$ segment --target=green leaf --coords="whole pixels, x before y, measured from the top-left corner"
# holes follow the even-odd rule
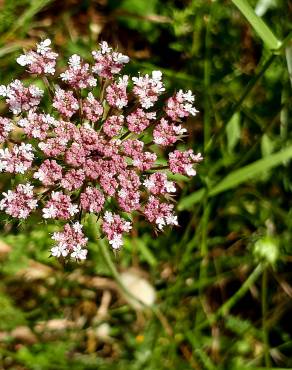
[[[240,118],[240,113],[236,112],[231,118],[229,121],[226,126],[226,130],[228,147],[228,151],[231,153],[235,147],[239,140],[241,135]]]
[[[148,247],[145,242],[141,239],[138,239],[138,237],[135,241],[141,253],[141,254],[148,263],[153,267],[157,265],[157,260],[150,249]]]
[[[292,44],[291,44],[285,48],[285,50],[287,65],[288,71],[291,84],[292,87]]]
[[[231,0],[238,8],[241,12],[247,19],[254,29],[255,31],[260,37],[269,49],[274,50],[280,48],[282,43],[275,36],[271,30],[262,19],[258,16],[256,14],[252,8],[249,4],[247,0]]]
[[[264,134],[261,139],[261,147],[262,157],[265,157],[269,155],[273,152],[274,144],[273,140],[269,139],[271,138],[266,134]]]
[[[291,146],[277,153],[269,155],[246,166],[232,172],[223,179],[219,184],[215,186],[209,191],[208,196],[211,197],[230,189],[235,187],[251,179],[256,179],[260,175],[265,172],[274,167],[284,164],[284,162],[292,158],[292,146]],[[178,206],[178,210],[190,209],[194,204],[199,202],[203,197],[205,193],[206,189],[203,188],[192,194],[186,197],[182,198]]]

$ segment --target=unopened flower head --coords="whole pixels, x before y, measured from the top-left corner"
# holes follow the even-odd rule
[[[122,248],[124,235],[131,231],[133,218],[143,217],[159,231],[167,227],[179,225],[174,209],[173,198],[177,189],[175,182],[169,179],[170,173],[196,176],[196,166],[202,159],[201,153],[196,154],[190,149],[185,151],[177,150],[172,146],[188,133],[181,120],[197,113],[192,92],[180,90],[165,101],[163,109],[154,108],[165,92],[161,71],[131,77],[122,73],[122,69],[129,61],[129,57],[113,49],[105,42],[100,42],[99,49],[92,52],[93,61],[86,61],[76,54],[70,56],[67,68],[57,74],[57,53],[52,50],[50,39],[45,39],[32,50],[27,51],[16,60],[19,64],[26,67],[32,77],[43,78],[50,93],[45,95],[50,101],[43,105],[42,99],[45,92],[35,84],[27,85],[18,80],[0,86],[0,95],[5,99],[10,112],[8,117],[0,117],[0,171],[11,175],[20,174],[25,180],[14,187],[3,192],[0,209],[10,216],[24,220],[33,212],[37,212],[40,218],[47,222],[52,221],[64,224],[62,230],[53,234],[54,245],[51,250],[51,255],[58,258],[86,259],[88,252],[86,248],[87,242],[82,226],[87,214],[96,214],[101,221],[100,235],[107,238],[111,247],[116,250]],[[166,147],[168,152],[168,160],[163,167],[157,155]]]

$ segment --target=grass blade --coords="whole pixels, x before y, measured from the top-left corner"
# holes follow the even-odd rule
[[[255,179],[261,174],[267,171],[272,168],[282,164],[286,161],[292,158],[292,146],[291,146],[277,153],[269,155],[246,166],[232,172],[223,179],[219,184],[214,187],[209,191],[208,196],[211,197],[230,189],[235,187],[251,179]],[[201,189],[196,192],[188,196],[183,198],[178,205],[178,209],[181,210],[189,209],[196,203],[200,201],[203,197],[205,193],[206,189]]]
[[[275,50],[281,47],[281,41],[278,40],[271,30],[262,19],[258,16],[256,14],[252,8],[246,0],[232,0],[232,1],[246,18],[263,41],[270,50]]]

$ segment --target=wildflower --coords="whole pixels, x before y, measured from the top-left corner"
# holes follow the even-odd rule
[[[31,167],[33,159],[34,159],[33,148],[31,144],[22,143],[21,145],[14,145],[10,151],[8,148],[0,149],[0,170],[5,171],[11,173],[18,173],[23,174]]]
[[[103,112],[103,108],[99,101],[95,99],[92,93],[90,92],[85,100],[84,102],[83,100],[83,109],[86,119],[91,120],[89,121],[96,122],[102,116]]]
[[[153,71],[151,77],[147,74],[143,77],[141,76],[132,78],[134,85],[133,92],[138,98],[140,103],[143,108],[147,109],[153,106],[157,101],[160,94],[165,91],[165,89],[161,80],[162,78],[162,73],[159,71]]]
[[[38,114],[32,111],[29,111],[27,117],[19,120],[18,125],[23,128],[24,132],[26,133],[29,138],[35,138],[43,140],[46,139],[49,130],[51,126],[52,125],[56,125],[56,121],[53,117],[48,114]]]
[[[194,150],[189,149],[189,150],[184,152],[176,150],[173,152],[169,153],[169,165],[170,169],[173,173],[177,173],[184,174],[188,176],[194,176],[196,175],[196,171],[194,168],[194,164],[200,163],[203,159],[203,158],[199,152],[196,156],[193,151]]]
[[[37,87],[33,85],[26,87],[22,84],[22,82],[18,80],[15,80],[7,86],[1,85],[0,88],[0,96],[6,97],[6,102],[8,106],[12,113],[16,115],[22,113],[20,112],[28,111],[31,109],[35,109],[40,103],[41,99],[43,95],[43,91]]]
[[[77,205],[73,204],[72,203],[70,197],[62,192],[56,192],[52,191],[51,196],[51,198],[43,209],[43,218],[46,219],[52,218],[53,219],[62,219],[66,220],[69,219],[77,213],[79,212],[78,209]]]
[[[195,99],[190,90],[186,92],[183,92],[183,90],[179,90],[179,92],[177,93],[172,97],[168,99],[166,108],[165,110],[167,114],[172,120],[176,121],[182,118],[189,117],[187,116],[191,115],[195,116],[198,112],[194,106],[193,107],[193,103]]]
[[[151,123],[150,121],[155,119],[156,117],[156,112],[144,112],[142,109],[138,108],[137,110],[127,116],[127,122],[129,130],[138,134],[142,133],[150,124]]]
[[[110,116],[105,122],[103,126],[103,130],[109,137],[113,137],[117,135],[121,132],[124,122],[124,116],[122,115],[117,116],[113,115],[114,116]]]
[[[4,143],[7,138],[8,138],[9,134],[12,130],[13,129],[13,125],[11,121],[11,120],[7,119],[9,118],[0,117],[0,144]]]
[[[85,192],[81,193],[80,198],[81,208],[85,211],[98,213],[103,209],[104,201],[105,203],[105,198],[102,192],[99,190],[95,188],[91,187],[86,187]]]
[[[113,83],[107,87],[106,92],[106,99],[110,106],[114,107],[118,109],[121,109],[127,106],[128,100],[126,89],[128,84],[128,77],[129,76],[125,75],[122,77],[120,77],[117,83]]]
[[[145,217],[150,221],[148,222],[154,222],[158,227],[161,231],[167,225],[178,225],[177,216],[173,214],[172,210],[174,206],[171,204],[163,203],[153,196],[150,196],[148,201],[145,207],[144,212]]]
[[[181,136],[187,132],[187,130],[180,125],[173,124],[169,124],[169,123],[166,119],[162,118],[159,124],[154,128],[153,135],[153,140],[155,144],[163,146],[169,146],[175,143]]]
[[[32,50],[27,53],[23,54],[17,58],[17,63],[23,66],[28,66],[28,72],[39,75],[46,74],[50,75],[54,75],[55,71],[56,61],[58,54],[52,51],[50,47],[51,41],[50,39],[46,39],[37,45],[37,50],[32,52]]]
[[[58,181],[62,179],[62,167],[54,160],[50,160],[46,159],[40,166],[38,170],[34,173],[33,178],[37,179],[47,186],[53,185]]]
[[[78,54],[73,54],[70,58],[68,63],[69,67],[65,72],[60,75],[61,79],[65,82],[69,84],[72,88],[79,89],[87,88],[96,86],[97,82],[96,80],[90,72],[89,68],[89,64],[82,62],[81,58]]]
[[[105,78],[112,79],[114,75],[119,73],[125,64],[129,62],[129,57],[118,52],[114,52],[108,45],[105,41],[100,44],[100,51],[93,51],[92,54],[96,62],[94,66],[92,67],[92,71],[100,76]]]
[[[143,183],[144,186],[149,190],[151,194],[157,195],[160,194],[173,193],[177,190],[176,189],[173,181],[168,181],[167,176],[166,174],[158,172],[151,174]]]
[[[69,255],[73,258],[78,260],[82,260],[86,259],[87,249],[81,249],[86,246],[88,240],[84,235],[82,229],[82,225],[78,222],[76,222],[71,225],[66,223],[62,232],[57,232],[53,233],[52,239],[58,243],[51,250],[51,255],[57,257],[65,257]]]
[[[102,235],[106,237],[111,247],[118,251],[123,245],[123,238],[132,228],[131,215],[142,216],[159,230],[178,225],[178,221],[173,204],[169,202],[176,191],[175,182],[168,179],[168,171],[194,177],[196,173],[196,167],[202,159],[201,153],[195,154],[192,150],[180,151],[175,149],[170,152],[167,165],[161,167],[157,160],[162,148],[173,145],[184,137],[187,131],[183,126],[183,119],[197,114],[192,93],[180,90],[167,100],[163,109],[157,111],[155,104],[165,90],[162,80],[162,73],[158,71],[132,78],[127,75],[120,74],[125,64],[129,62],[128,57],[112,49],[106,42],[101,42],[99,50],[91,52],[94,60],[91,64],[75,54],[69,58],[68,67],[57,78],[62,80],[62,87],[55,84],[53,97],[46,105],[53,107],[49,115],[40,104],[44,92],[34,85],[25,86],[21,81],[15,80],[6,86],[0,85],[0,94],[5,100],[14,118],[0,117],[0,172],[23,175],[27,182],[4,192],[0,205],[0,209],[15,218],[25,219],[36,209],[39,200],[41,218],[47,222],[58,220],[64,224],[63,229],[51,236],[55,243],[51,249],[51,255],[57,258],[70,258],[79,261],[87,258],[87,238],[84,234],[81,223],[88,213],[96,213],[100,219]],[[37,75],[55,75],[57,54],[52,51],[50,39],[38,43],[35,49],[24,53],[16,61],[27,68],[28,72]],[[20,143],[15,142],[14,137],[18,137],[22,134]],[[130,92],[129,81],[134,83]],[[13,136],[13,130],[17,130],[17,135]],[[102,85],[97,86],[98,79]]]
[[[0,210],[4,210],[10,216],[22,219],[26,219],[33,210],[37,208],[37,201],[34,197],[33,190],[33,186],[29,183],[24,184],[19,184],[14,191],[8,189],[7,193],[3,193],[4,198],[0,202]]]
[[[75,98],[72,91],[66,91],[58,87],[57,88],[55,94],[55,96],[53,102],[53,107],[55,107],[59,112],[62,115],[66,118],[71,118],[72,116],[79,108],[78,100]]]

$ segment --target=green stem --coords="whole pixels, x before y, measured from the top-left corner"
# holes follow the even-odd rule
[[[235,104],[232,108],[228,118],[227,118],[226,122],[227,122],[232,118],[233,114],[237,111],[258,81],[259,81],[266,71],[277,57],[275,54],[272,54],[264,64],[259,73],[250,80],[247,85],[245,90],[238,101]]]
[[[168,335],[173,335],[173,331],[168,322],[166,318],[162,313],[158,307],[154,306],[149,306],[140,300],[130,292],[127,288],[121,281],[121,277],[112,261],[109,249],[102,239],[97,239],[96,237],[96,241],[99,247],[99,249],[109,270],[110,270],[112,276],[123,293],[131,300],[136,302],[140,305],[147,309],[150,309],[153,313],[158,319]]]
[[[212,315],[206,320],[199,325],[198,325],[196,329],[198,330],[202,330],[203,329],[209,325],[211,325],[217,321],[221,316],[224,316],[228,314],[230,310],[246,293],[250,288],[257,280],[263,271],[263,267],[262,264],[259,264],[250,275],[235,294],[228,300]]]
[[[269,353],[269,347],[268,328],[266,324],[267,308],[267,303],[268,283],[268,272],[266,267],[263,272],[262,279],[262,293],[261,297],[262,309],[262,331],[263,335],[264,351],[265,367],[270,368],[272,364],[271,365],[271,361]]]
[[[212,3],[210,12],[205,18],[206,25],[205,42],[205,47],[204,70],[204,88],[205,92],[204,105],[204,151],[206,151],[208,143],[209,143],[211,134],[211,109],[210,96],[211,68],[211,32],[212,12],[214,5]]]

